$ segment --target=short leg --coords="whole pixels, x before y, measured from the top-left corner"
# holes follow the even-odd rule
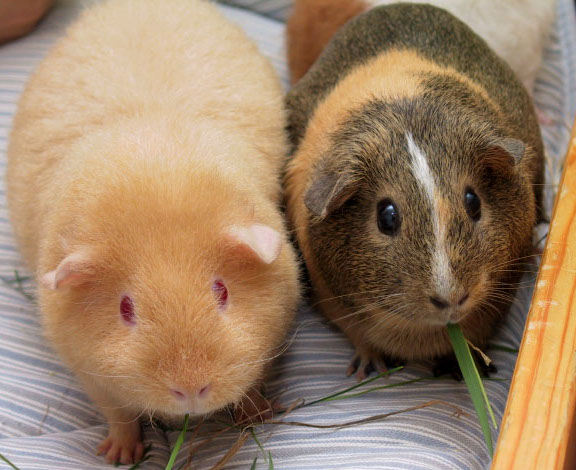
[[[363,381],[373,372],[380,374],[388,370],[405,364],[405,362],[389,358],[382,354],[368,349],[361,348],[357,348],[354,356],[346,372],[347,376],[350,376],[355,374],[358,381]]]
[[[463,379],[462,373],[455,356],[447,356],[437,359],[433,368],[433,373],[435,377],[439,377],[445,375],[450,375],[454,380],[458,381],[462,381]]]
[[[144,453],[144,447],[141,436],[141,430],[138,420],[126,423],[111,422],[108,437],[98,446],[97,455],[105,454],[107,463],[133,464],[141,459]]]
[[[355,375],[359,382],[363,380],[374,370],[378,373],[386,372],[389,368],[396,367],[405,363],[388,357],[367,345],[364,329],[358,327],[358,320],[356,316],[340,303],[334,301],[335,295],[321,286],[318,292],[318,300],[322,299],[322,311],[330,321],[341,329],[351,342],[355,349],[355,354],[347,370],[347,376]]]
[[[106,388],[97,382],[85,379],[84,382],[85,389],[99,407],[107,419],[109,426],[109,430],[108,435],[97,448],[97,455],[105,455],[106,461],[110,463],[132,464],[142,459],[144,452],[141,429],[138,419],[139,413],[126,408],[123,402],[119,402],[106,391]]]

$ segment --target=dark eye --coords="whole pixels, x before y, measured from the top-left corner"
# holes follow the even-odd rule
[[[465,205],[467,213],[472,220],[477,221],[481,218],[481,202],[479,196],[471,189],[467,187],[465,194]]]
[[[391,236],[396,234],[400,226],[400,216],[396,205],[389,199],[384,199],[378,203],[377,209],[378,225],[380,231],[385,234]]]
[[[127,325],[131,326],[135,325],[135,318],[134,305],[132,299],[126,295],[122,297],[120,304],[120,312],[122,319]]]
[[[228,290],[225,284],[222,280],[218,279],[213,282],[212,289],[221,310],[223,310],[226,308],[228,301]]]

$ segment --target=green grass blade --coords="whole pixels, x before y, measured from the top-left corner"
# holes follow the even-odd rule
[[[255,442],[259,448],[262,453],[263,456],[265,460],[267,457],[266,453],[262,445],[257,437],[256,433],[253,427],[251,427],[250,430],[252,437]]]
[[[313,405],[319,403],[333,400],[334,398],[347,393],[381,378],[382,377],[389,375],[395,372],[399,371],[404,368],[402,366],[391,369],[379,374],[374,377],[354,385],[346,389],[340,391],[319,399],[314,400],[301,406],[301,408]]]
[[[258,456],[256,456],[253,461],[252,466],[251,464],[250,470],[255,470],[256,468],[257,463],[258,459]]]
[[[382,386],[374,387],[351,394],[341,395],[334,397],[326,399],[325,401],[332,401],[345,399],[352,398],[364,395],[375,391],[398,387],[410,384],[428,380],[440,380],[444,377],[423,377],[421,378],[417,378],[395,383]]]
[[[490,415],[496,427],[496,422],[493,414],[475,362],[465,338],[458,324],[449,324],[447,328],[450,339],[458,362],[475,408],[490,455],[493,455],[493,446],[491,432],[489,424],[488,417]]]
[[[268,451],[268,456],[269,470],[274,470],[274,467],[272,455],[270,451]]]
[[[189,414],[185,414],[184,423],[181,431],[179,435],[172,451],[168,463],[165,468],[165,470],[172,470],[175,461],[181,447],[184,441],[185,435],[187,431],[189,419]]]
[[[6,463],[11,466],[14,470],[18,470],[20,469],[11,462],[11,461],[1,454],[0,455],[0,460],[4,461]]]

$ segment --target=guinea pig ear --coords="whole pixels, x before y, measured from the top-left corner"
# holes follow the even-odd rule
[[[248,226],[233,226],[227,230],[227,237],[236,245],[250,254],[257,257],[261,261],[269,265],[278,258],[282,248],[282,237],[277,231],[266,225],[258,224],[253,224]]]
[[[496,169],[507,170],[514,167],[516,165],[522,160],[526,150],[526,145],[520,140],[512,138],[498,138],[489,143],[485,157],[485,160],[488,165]]]
[[[91,259],[86,253],[78,252],[69,255],[61,261],[56,269],[45,274],[40,279],[40,283],[44,288],[54,290],[64,287],[72,287],[81,285],[87,283],[92,279],[95,272],[94,264]]]
[[[314,175],[313,180],[308,189],[304,197],[304,202],[309,211],[319,218],[323,218],[340,207],[357,192],[357,187],[353,178],[346,174],[338,174],[331,170],[318,169]]]

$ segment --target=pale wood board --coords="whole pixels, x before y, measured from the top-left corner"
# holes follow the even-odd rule
[[[574,420],[576,400],[576,158],[576,126],[573,131],[553,214],[549,233],[513,378],[494,460],[491,470],[574,470]]]

